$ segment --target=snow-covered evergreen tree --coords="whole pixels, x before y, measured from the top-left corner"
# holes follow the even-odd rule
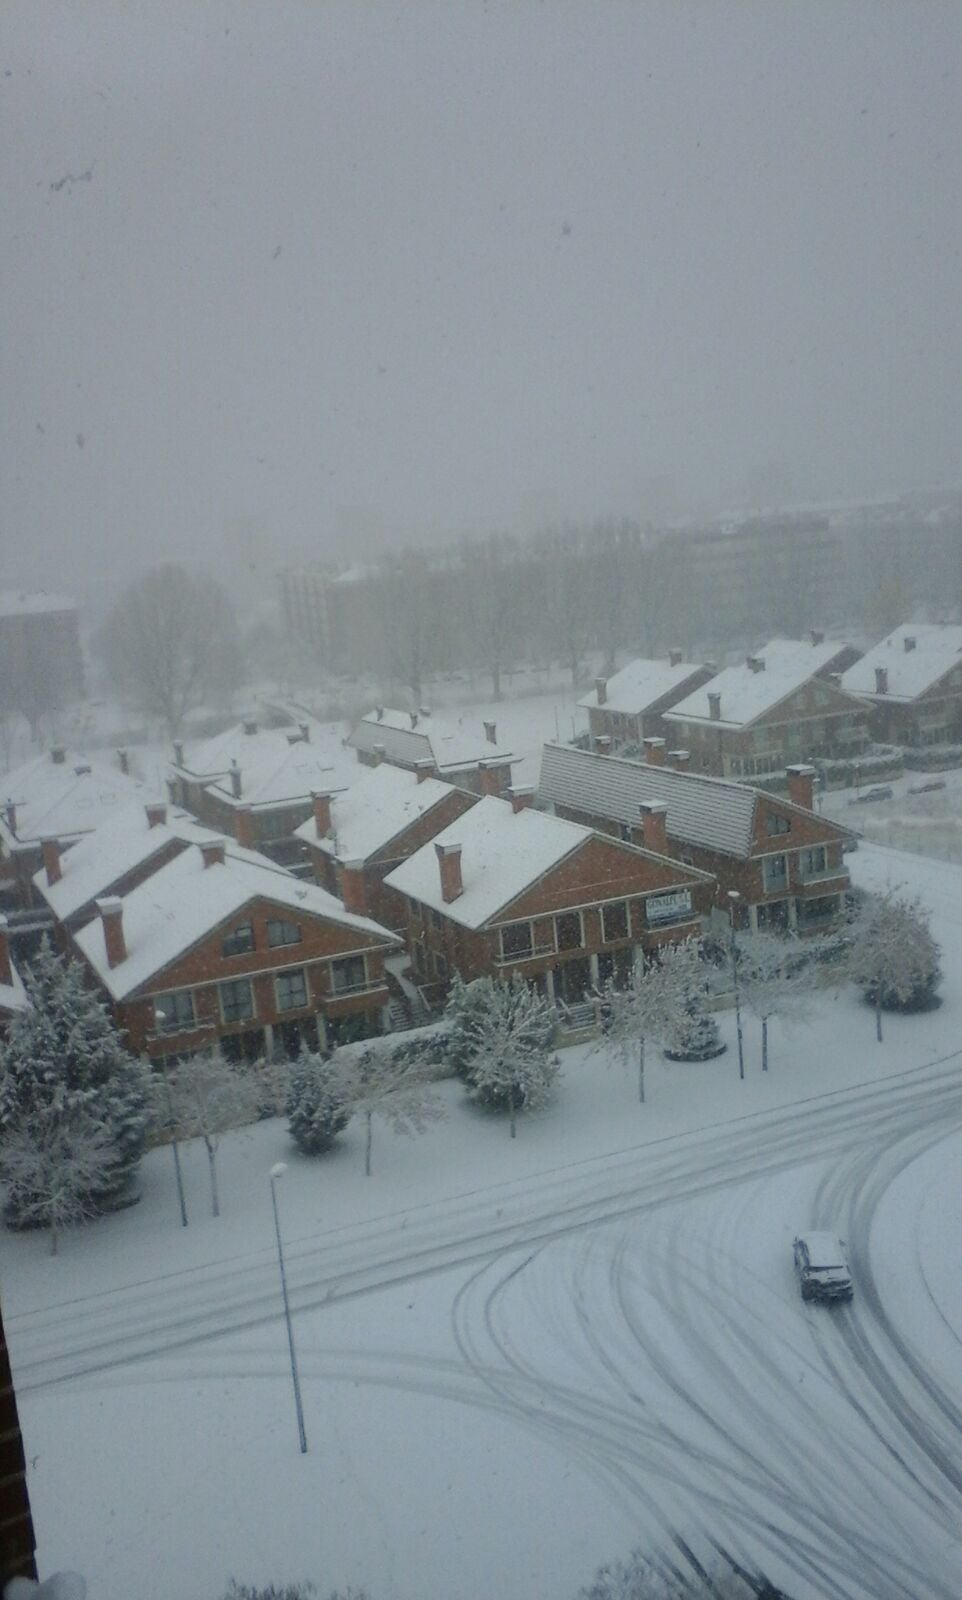
[[[149,1070],[125,1050],[103,1004],[85,984],[82,967],[55,954],[46,941],[24,976],[29,1007],[15,1016],[6,1041],[0,1047],[0,1145],[14,1129],[32,1128],[39,1139],[43,1126],[71,1128],[71,1117],[82,1111],[109,1139],[109,1160],[91,1181],[86,1200],[94,1210],[108,1208],[124,1196],[145,1144],[151,1118],[151,1090]],[[31,1197],[24,1186],[8,1192],[5,1214],[10,1223],[36,1219],[40,1194]],[[42,1135],[42,1142],[56,1144],[52,1130]]]
[[[303,1154],[313,1155],[326,1151],[351,1119],[352,1111],[347,1086],[331,1071],[330,1062],[304,1047],[290,1069],[285,1110],[288,1120],[290,1135]]]
[[[742,931],[737,934],[738,977],[741,995],[748,1007],[761,1024],[762,1052],[762,1071],[768,1070],[768,1023],[776,1015],[798,1017],[804,1013],[809,986],[808,969],[800,966],[797,939],[775,935],[763,929],[754,932]]]
[[[424,1132],[430,1123],[440,1120],[445,1115],[439,1096],[428,1080],[429,1069],[421,1052],[406,1053],[403,1045],[392,1050],[390,1039],[363,1045],[347,1045],[336,1051],[329,1066],[342,1088],[353,1113],[363,1117],[365,1128],[365,1174],[371,1176],[374,1120],[381,1119],[396,1133],[412,1135]]]
[[[875,1009],[877,1040],[882,1041],[882,1009],[909,1010],[922,1009],[932,1003],[941,975],[938,945],[930,932],[928,913],[918,901],[889,890],[883,893],[869,895],[863,902],[852,926],[847,974]]]
[[[534,1109],[545,1103],[561,1067],[552,1054],[556,1020],[551,1005],[530,985],[515,974],[506,985],[483,977],[466,986],[464,1007],[459,1018],[452,1018],[452,1031],[458,1031],[466,1062],[462,1075],[481,1103],[509,1110],[511,1138],[516,1136],[516,1113],[522,1109]]]
[[[178,1135],[185,1138],[200,1137],[204,1142],[209,1168],[212,1213],[215,1217],[220,1215],[216,1157],[221,1135],[230,1129],[253,1122],[258,1116],[262,1087],[250,1066],[228,1062],[219,1053],[209,1056],[198,1056],[183,1062],[168,1076],[166,1088],[161,1104],[172,1113]]]
[[[459,973],[455,973],[449,992],[445,1009],[445,1021],[447,1025],[447,1060],[455,1074],[464,1081],[470,1082],[471,1065],[477,1049],[478,1028],[485,1013],[490,1009],[493,983],[490,978],[481,977],[466,984]]]

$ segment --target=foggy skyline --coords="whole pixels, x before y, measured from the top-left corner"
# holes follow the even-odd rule
[[[962,352],[962,8],[946,4],[499,4],[97,3],[8,0],[0,26],[5,391],[3,584],[90,591],[156,559],[238,561],[266,579],[282,560],[367,553],[382,542],[425,541],[615,514],[644,520],[767,500],[867,497],[962,480],[959,381]]]

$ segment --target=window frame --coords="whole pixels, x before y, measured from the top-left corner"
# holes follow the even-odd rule
[[[181,989],[160,994],[153,997],[155,1033],[166,1036],[191,1030],[198,1025],[193,989]],[[165,1001],[175,1001],[176,1014],[172,1022],[165,1021],[159,1013],[159,1006]],[[189,1016],[181,1016],[180,1002],[185,999],[189,1005]]]
[[[581,910],[566,910],[557,912],[553,915],[554,929],[555,950],[559,953],[585,949],[584,924],[584,918]],[[559,925],[566,919],[577,919],[578,937],[577,942],[567,943],[562,940]]]
[[[363,953],[358,953],[332,958],[330,962],[330,978],[332,995],[339,998],[343,996],[360,992],[369,987],[369,981],[366,957]],[[340,985],[336,982],[338,969],[346,967],[350,963],[360,963],[363,974],[363,980],[360,984],[354,983]]]
[[[283,970],[275,975],[275,999],[277,1011],[285,1013],[307,1007],[310,1002],[306,968],[302,966]],[[285,1004],[282,999],[282,985],[286,985],[299,978],[303,995],[303,999],[291,1001]]]
[[[272,917],[267,920],[266,928],[268,949],[282,948],[299,944],[303,942],[303,931],[300,925],[282,917]],[[272,930],[286,930],[294,933],[294,937],[276,938],[272,936]]]
[[[534,933],[531,918],[520,921],[503,925],[499,929],[499,938],[502,962],[522,961],[533,958],[534,953]],[[527,949],[509,950],[506,945],[506,936],[522,929],[527,929],[528,940]]]
[[[221,953],[224,958],[230,958],[251,953],[255,950],[256,944],[253,921],[249,918],[247,921],[234,927],[221,941]],[[249,943],[245,943],[237,948],[229,948],[239,936],[245,934],[249,936]]]
[[[218,996],[222,1022],[226,1024],[245,1022],[253,1019],[257,1016],[256,1005],[256,997],[253,984],[249,977],[241,975],[235,978],[223,979],[218,982]],[[229,1014],[229,1006],[225,990],[234,990],[242,985],[246,986],[249,999],[250,1009],[242,1014],[233,1015]],[[233,1009],[233,998],[230,1003],[230,1009]]]
[[[601,920],[602,942],[606,944],[610,944],[630,937],[630,916],[628,900],[624,899],[605,903],[601,907]],[[615,933],[610,931],[608,925],[608,917],[620,912],[624,919],[624,931]]]

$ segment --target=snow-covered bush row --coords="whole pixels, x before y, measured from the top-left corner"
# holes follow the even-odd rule
[[[903,753],[904,764],[907,769],[927,771],[940,770],[962,766],[962,744],[948,743],[923,747],[906,747]]]

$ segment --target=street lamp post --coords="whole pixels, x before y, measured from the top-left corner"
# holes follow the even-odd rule
[[[276,1183],[288,1169],[285,1163],[277,1163],[270,1169],[270,1185],[285,1318],[288,1338],[292,1381],[294,1392],[300,1451],[307,1453],[307,1443],[288,1293],[276,1191]]]
[[[738,970],[738,950],[735,932],[735,909],[742,897],[737,890],[728,890],[730,922],[730,946],[736,1019],[739,1072],[740,1080],[744,1080],[744,1060]]]

